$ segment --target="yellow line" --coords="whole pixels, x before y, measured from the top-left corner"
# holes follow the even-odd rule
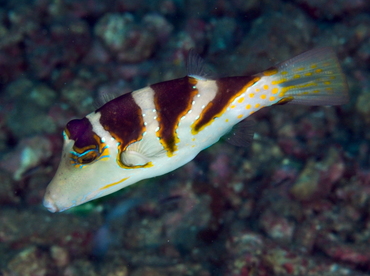
[[[106,185],[99,189],[99,190],[103,190],[115,185],[116,185],[128,179],[130,177],[127,177],[120,180],[120,181],[109,184]]]

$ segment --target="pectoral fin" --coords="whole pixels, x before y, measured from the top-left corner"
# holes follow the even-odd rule
[[[129,167],[142,166],[143,166],[150,162],[149,158],[139,152],[130,150],[127,150],[121,153],[121,162],[127,166]]]

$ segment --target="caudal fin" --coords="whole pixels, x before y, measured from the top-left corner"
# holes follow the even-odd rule
[[[278,93],[281,98],[281,103],[285,103],[311,105],[339,105],[348,102],[348,89],[345,77],[342,71],[337,58],[333,50],[328,47],[324,47],[311,50],[301,54],[293,58],[281,63],[263,73],[271,77],[271,83],[278,86]]]

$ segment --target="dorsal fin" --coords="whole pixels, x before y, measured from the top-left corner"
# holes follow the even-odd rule
[[[94,104],[95,108],[97,109],[99,108],[108,102],[116,98],[119,95],[114,95],[116,94],[112,93],[103,92],[98,95],[97,99],[95,99]]]
[[[235,146],[242,147],[249,147],[253,140],[255,127],[255,122],[253,119],[247,118],[242,121],[233,127],[232,129],[224,138],[227,142]]]
[[[194,48],[190,49],[187,56],[187,60],[186,64],[187,68],[187,75],[194,78],[199,79],[208,79],[206,78],[210,76],[209,72],[205,68],[203,59],[199,56],[197,52],[196,52]]]
[[[94,104],[95,109],[98,109],[107,103],[122,95],[126,94],[131,92],[132,91],[128,91],[124,86],[119,83],[118,85],[118,89],[114,84],[110,85],[106,85],[108,86],[103,88],[106,91],[102,91],[98,92],[98,95],[93,104]],[[122,90],[120,90],[120,86],[122,86]],[[112,86],[112,88],[109,87]]]

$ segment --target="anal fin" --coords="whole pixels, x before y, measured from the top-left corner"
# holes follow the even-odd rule
[[[235,146],[242,147],[249,147],[253,140],[255,130],[255,126],[256,124],[254,120],[250,118],[247,118],[242,121],[233,127],[231,131],[223,137],[229,143]]]

